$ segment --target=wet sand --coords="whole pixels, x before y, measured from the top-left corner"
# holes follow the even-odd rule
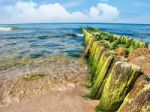
[[[66,89],[64,89],[64,86],[62,90],[61,87],[57,90],[50,91],[44,94],[38,96],[34,96],[31,98],[24,101],[20,103],[16,103],[11,105],[5,106],[0,109],[1,112],[94,112],[95,108],[96,104],[97,106],[98,101],[94,101],[83,98],[83,94],[84,96],[86,92],[87,94],[87,90],[85,88],[81,87],[66,87]]]
[[[86,99],[83,96],[88,92],[85,88],[85,87],[88,83],[87,81],[87,77],[89,73],[86,61],[83,57],[75,58],[73,58],[65,56],[53,56],[53,57],[42,59],[38,59],[27,61],[26,62],[25,66],[24,64],[20,64],[16,66],[11,67],[8,69],[4,69],[0,71],[0,111],[3,112],[34,112],[32,111],[41,112],[93,112],[95,106],[97,102]]]

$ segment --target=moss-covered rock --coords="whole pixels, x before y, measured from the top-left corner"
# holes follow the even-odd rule
[[[95,75],[98,65],[100,59],[103,54],[107,49],[107,48],[99,43],[96,49],[96,51],[93,57],[93,60],[91,64],[91,71],[92,77],[91,82],[94,82],[92,81],[96,79],[94,79]]]
[[[143,75],[139,77],[135,84],[133,88],[128,94],[124,100],[124,101],[118,111],[119,112],[150,112],[150,79],[147,77]]]
[[[99,58],[98,65],[97,63],[97,68],[95,69],[95,73],[93,81],[94,82],[97,78],[102,69],[102,68],[108,57],[115,54],[113,51],[105,50]]]
[[[90,67],[93,62],[93,60],[96,50],[96,49],[99,43],[99,41],[94,41],[92,46],[91,51],[89,55],[89,56],[88,60]]]
[[[128,111],[133,110],[132,106],[135,106],[135,109],[140,104],[140,106],[139,107],[141,112],[149,111],[149,100],[144,100],[142,95],[144,94],[142,93],[138,95],[136,99],[132,98],[130,99],[133,100],[133,105],[130,101],[129,97],[131,93],[129,93],[127,97],[126,96],[129,91],[134,91],[131,88],[140,74],[141,74],[141,71],[139,67],[140,66],[142,69],[143,72],[144,70],[145,75],[149,77],[149,73],[147,64],[144,63],[145,66],[141,65],[142,60],[138,64],[133,62],[137,62],[137,60],[133,59],[132,60],[132,64],[128,62],[124,61],[135,49],[142,48],[148,48],[148,44],[142,41],[134,40],[130,38],[124,36],[113,34],[106,32],[104,32],[94,28],[90,28],[86,29],[83,28],[85,44],[86,50],[85,51],[91,71],[90,79],[92,87],[90,94],[90,97],[94,99],[100,99],[100,101],[98,107],[97,106],[98,111],[107,112],[112,112],[117,111],[120,106],[119,112],[124,112]],[[134,101],[140,101],[140,100],[137,99],[142,96],[141,102],[145,101],[145,102],[141,104]],[[127,100],[122,104],[125,96]],[[139,90],[144,92],[145,88],[144,90],[142,89],[143,90]],[[136,59],[141,60],[141,58]],[[128,103],[130,105],[127,107]],[[136,66],[135,64],[140,65]],[[146,68],[147,69],[143,69],[144,68],[142,67]],[[122,105],[120,108],[121,103]],[[145,59],[148,60],[147,58]]]
[[[101,71],[99,72],[98,76],[95,81],[90,94],[90,98],[94,99],[98,99],[101,95],[102,94],[98,94],[99,89],[100,89],[105,77],[106,77],[107,74],[109,70],[111,65],[114,58],[113,54],[112,56],[109,56],[106,60],[103,66],[102,67]]]
[[[119,61],[115,63],[111,71],[110,72],[105,84],[104,87],[101,98],[100,97],[100,102],[97,108],[97,109],[101,111],[108,112],[116,111],[119,107],[121,104],[127,93],[131,88],[137,78],[140,74],[140,68],[137,66],[136,65],[125,62],[123,62]]]
[[[110,73],[110,72],[112,69],[115,63],[118,61],[126,62],[127,60],[125,58],[116,56],[114,55],[110,55],[105,63],[102,68],[101,71],[100,71],[98,76],[96,80],[95,78],[95,82],[94,80],[93,85],[90,95],[90,98],[95,99],[100,99],[101,96],[103,91],[104,86]]]
[[[89,42],[85,48],[85,53],[86,57],[90,57],[89,56],[92,51],[92,47],[95,40],[96,42],[96,38],[94,37],[92,38],[91,39],[90,37]]]

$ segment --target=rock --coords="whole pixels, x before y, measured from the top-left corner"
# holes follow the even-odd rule
[[[107,50],[105,50],[99,59],[97,65],[96,69],[94,69],[95,73],[94,77],[93,82],[97,79],[97,77],[101,71],[103,66],[105,62],[109,56],[114,55],[114,52]]]
[[[136,58],[137,57],[144,55],[150,55],[150,50],[147,48],[139,48],[135,50],[130,54],[129,53],[128,60],[130,61]]]
[[[125,48],[121,47],[117,49],[117,55],[120,56],[126,57],[127,55],[127,50]]]
[[[75,84],[73,83],[67,83],[66,87],[67,86],[69,88],[74,88],[75,86]]]
[[[118,111],[119,112],[150,112],[150,79],[147,77],[143,75],[139,77],[136,82],[133,88],[128,94],[124,100],[124,101]]]
[[[117,110],[121,104],[126,95],[131,88],[137,78],[140,74],[140,68],[137,66],[133,64],[126,62],[117,61],[114,65],[109,74],[105,84],[104,87],[101,98],[100,99],[99,104],[97,108],[100,111],[109,112],[113,112]]]
[[[91,51],[94,41],[97,39],[93,37],[94,38],[90,38],[89,42],[86,47],[85,50],[85,55],[88,57],[91,52]]]
[[[93,63],[93,58],[96,51],[97,46],[99,42],[100,41],[94,41],[93,46],[92,44],[92,48],[88,59],[89,66],[90,65]]]
[[[140,68],[141,66],[141,69],[144,74],[145,75],[150,78],[150,55],[144,55],[146,56],[141,56],[134,59],[130,61],[130,62],[135,64],[139,66]]]
[[[102,45],[99,43],[98,43],[95,53],[93,57],[93,60],[90,66],[91,66],[91,82],[92,82],[95,76],[95,73],[97,72],[95,72],[97,69],[99,61],[104,52],[107,48],[106,48]]]
[[[94,99],[98,99],[100,97],[98,96],[102,96],[98,94],[98,92],[104,80],[104,79],[106,76],[108,72],[114,58],[114,56],[109,56],[102,67],[101,71],[99,73],[98,77],[97,77],[93,86],[90,94],[90,98]]]

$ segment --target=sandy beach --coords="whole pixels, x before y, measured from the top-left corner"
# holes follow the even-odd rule
[[[32,111],[41,112],[51,112],[49,111],[58,112],[93,112],[95,108],[94,108],[97,102],[95,101],[91,101],[88,99],[84,97],[88,92],[88,90],[84,87],[88,84],[87,80],[89,72],[88,69],[87,64],[84,58],[85,57],[75,58],[68,57],[62,56],[56,56],[54,57],[50,57],[48,62],[47,63],[40,61],[42,62],[35,62],[38,64],[33,64],[35,65],[30,68],[29,67],[31,63],[28,63],[28,66],[21,69],[21,66],[18,70],[17,66],[6,70],[1,70],[0,97],[0,111],[3,112],[21,112],[34,112]],[[13,74],[13,77],[9,77],[12,76]]]

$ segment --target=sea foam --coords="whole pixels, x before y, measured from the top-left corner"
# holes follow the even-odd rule
[[[12,29],[12,27],[0,27],[0,31],[11,31]]]
[[[83,34],[76,34],[77,36],[82,37],[83,37]]]

